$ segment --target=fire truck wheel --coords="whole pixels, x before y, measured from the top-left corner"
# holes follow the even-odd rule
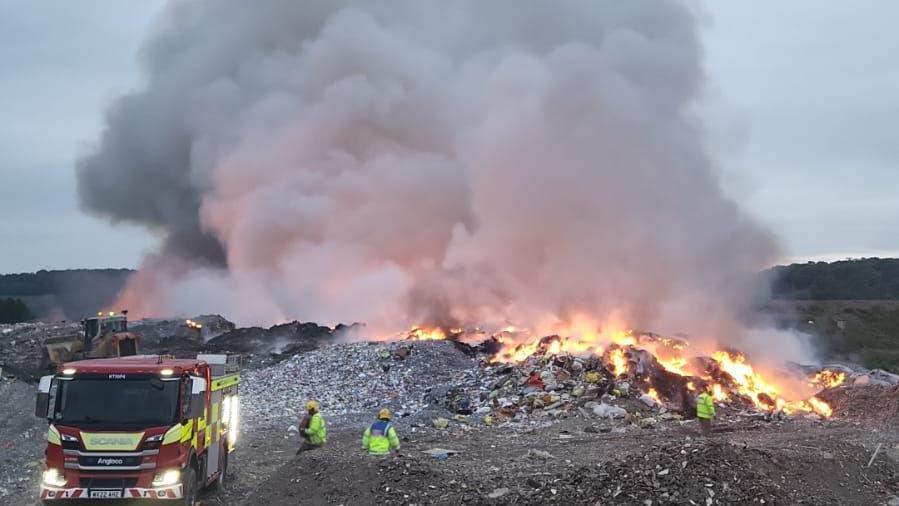
[[[189,466],[185,471],[183,483],[183,498],[185,506],[194,506],[197,496],[197,481],[196,472],[193,467]]]
[[[223,445],[222,450],[223,454],[221,466],[221,472],[219,476],[213,485],[213,489],[218,492],[224,491],[227,484],[228,460],[228,452],[227,445]]]

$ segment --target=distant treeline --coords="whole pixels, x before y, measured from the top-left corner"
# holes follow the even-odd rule
[[[37,318],[76,319],[89,315],[112,304],[134,270],[124,269],[79,269],[75,270],[43,270],[33,273],[0,275],[0,299],[20,299]],[[773,297],[777,299],[800,300],[860,300],[899,299],[899,259],[867,258],[834,262],[813,262],[776,267],[762,273],[771,279]]]
[[[772,276],[772,291],[774,298],[796,300],[876,300],[899,299],[899,259],[865,258],[833,262],[813,262],[776,267],[767,272]]]
[[[12,274],[0,275],[0,298],[20,299],[39,318],[68,319],[72,320],[91,315],[113,303],[128,278],[134,271],[127,269],[79,269],[75,270],[42,270],[34,273]]]
[[[0,323],[4,324],[8,324],[24,322],[34,319],[36,317],[21,299],[5,298],[7,299],[0,299]]]

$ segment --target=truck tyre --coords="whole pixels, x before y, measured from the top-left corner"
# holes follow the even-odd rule
[[[196,470],[191,466],[186,468],[183,481],[183,504],[186,506],[194,506],[197,495],[197,481]]]
[[[223,444],[222,449],[223,455],[221,465],[221,471],[218,477],[213,485],[213,489],[217,492],[222,492],[224,491],[228,481],[227,479],[228,467],[228,451],[227,444]]]

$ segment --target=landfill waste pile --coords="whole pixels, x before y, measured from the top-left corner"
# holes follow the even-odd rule
[[[244,403],[243,417],[248,423],[286,427],[297,422],[303,413],[303,406],[308,399],[316,399],[330,419],[345,420],[360,418],[369,419],[380,407],[389,407],[398,418],[412,417],[421,422],[429,421],[432,417],[444,416],[447,412],[443,403],[449,392],[462,387],[470,389],[487,381],[486,370],[479,366],[479,361],[468,356],[449,341],[430,342],[354,343],[326,345],[318,349],[294,356],[271,367],[247,371],[242,378],[242,396],[253,401]]]
[[[129,330],[140,336],[140,353],[192,357],[199,353],[234,353],[243,355],[246,366],[261,367],[315,348],[321,343],[332,342],[354,326],[342,326],[332,329],[311,323],[294,322],[277,325],[267,329],[256,327],[236,329],[234,324],[220,315],[201,315],[186,319],[146,319],[129,322]],[[82,335],[83,330],[80,322],[31,322],[11,325],[0,325],[0,366],[8,374],[33,383],[42,375],[52,372],[45,344],[50,339]]]
[[[0,366],[7,375],[13,375],[25,381],[34,382],[41,376],[53,372],[53,366],[48,357],[46,346],[48,340],[66,337],[82,339],[83,329],[81,322],[30,322],[11,325],[0,325]],[[169,354],[178,357],[195,356],[203,347],[203,343],[184,331],[183,321],[157,320],[143,320],[130,323],[129,330],[141,335],[140,354]],[[210,321],[210,328],[222,328],[234,325],[219,316],[195,317]]]
[[[150,344],[163,342],[167,340],[179,341],[188,340],[197,341],[201,344],[232,331],[236,328],[235,324],[229,321],[220,315],[200,315],[186,320],[150,319],[145,319],[135,322],[130,326],[130,330],[141,335],[143,342]]]
[[[370,416],[371,410],[386,405],[411,422],[445,428],[451,424],[535,424],[571,417],[608,422],[616,421],[646,428],[668,421],[681,422],[695,417],[696,394],[710,384],[722,415],[774,420],[793,414],[825,419],[833,414],[827,402],[814,396],[810,401],[787,402],[777,398],[774,389],[758,379],[748,364],[730,371],[750,371],[743,377],[732,375],[718,360],[695,358],[705,373],[698,376],[673,371],[671,364],[638,345],[612,345],[599,356],[561,352],[559,336],[543,337],[526,357],[519,353],[510,364],[502,362],[495,337],[474,345],[438,334],[414,329],[403,341],[333,344],[295,355],[270,353],[281,363],[245,374],[245,388],[258,403],[248,407],[248,419],[289,426],[302,414],[302,400],[315,397],[332,417]],[[811,388],[818,393],[869,381],[890,382],[889,373],[830,368],[811,368],[801,373]],[[310,350],[317,343],[328,342],[331,330],[305,323],[300,328],[313,337],[297,341]],[[649,334],[638,339],[670,347],[678,345],[677,341]],[[724,357],[742,366],[744,357],[735,353]],[[597,430],[611,430],[611,423],[602,423]]]
[[[48,367],[46,351],[44,345],[47,339],[78,334],[82,328],[79,322],[56,322],[54,323],[23,323],[8,325],[0,325],[0,367],[5,375],[12,375],[25,380],[34,381],[46,371]]]
[[[240,328],[233,330],[208,341],[206,348],[209,352],[217,353],[242,354],[245,366],[257,368],[268,366],[299,354],[313,350],[322,345],[334,343],[362,327],[358,323],[350,326],[342,325],[331,328],[313,323],[293,322],[275,325],[267,329],[258,327]]]

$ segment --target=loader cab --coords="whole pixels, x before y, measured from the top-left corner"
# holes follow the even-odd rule
[[[111,313],[108,315],[98,314],[98,316],[88,318],[83,321],[84,339],[86,344],[92,340],[108,333],[116,333],[127,332],[128,328],[126,314],[117,314]]]
[[[108,314],[100,313],[96,316],[83,320],[83,349],[88,351],[86,356],[96,358],[102,357],[131,356],[138,354],[139,338],[136,334],[128,331],[127,310],[120,313],[109,312]]]

